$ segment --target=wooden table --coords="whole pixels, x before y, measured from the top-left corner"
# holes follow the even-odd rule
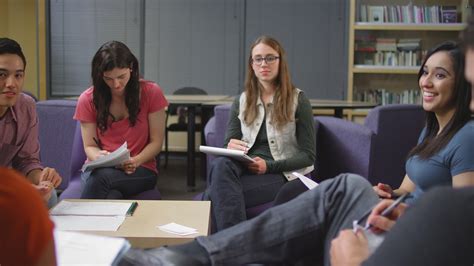
[[[126,238],[134,248],[150,248],[159,247],[165,245],[170,245],[186,243],[201,235],[206,236],[210,230],[210,201],[168,201],[162,200],[158,201],[144,200],[140,200],[133,216],[127,217],[123,223],[117,231],[83,231],[81,232],[107,236],[120,237]],[[199,233],[186,236],[180,236],[162,231],[156,227],[166,224],[173,222],[197,229]],[[113,201],[111,200],[72,200],[68,199],[68,201]],[[134,200],[120,200],[120,202],[131,202]]]
[[[312,99],[310,99],[310,102],[313,110],[318,109],[333,109],[334,111],[334,117],[342,118],[343,116],[343,110],[346,109],[362,109],[373,108],[377,106],[378,104],[366,102],[353,101],[335,100]]]

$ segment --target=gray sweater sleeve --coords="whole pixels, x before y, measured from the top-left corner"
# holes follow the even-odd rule
[[[229,118],[227,130],[225,135],[224,148],[226,148],[228,143],[231,139],[241,139],[242,137],[241,125],[240,121],[238,117],[239,111],[239,98],[241,97],[236,97],[231,107],[229,115]]]

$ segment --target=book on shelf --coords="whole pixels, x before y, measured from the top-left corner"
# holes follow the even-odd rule
[[[360,5],[359,8],[358,21],[362,22],[383,23],[418,23],[456,23],[459,21],[458,16],[457,6],[448,5],[448,6],[437,5],[431,6],[420,6],[410,3],[406,5],[388,5],[384,6]]]
[[[397,40],[394,38],[377,38],[376,40],[375,47],[377,51],[397,51]]]
[[[375,103],[383,105],[388,104],[421,104],[421,95],[420,90],[416,89],[412,89],[400,91],[391,91],[383,88],[381,89],[358,89],[355,95],[355,100],[361,101]]]
[[[457,8],[456,6],[441,6],[440,9],[440,14],[441,22],[444,23],[458,23]]]
[[[417,38],[402,38],[398,39],[392,38],[375,38],[375,42],[370,43],[368,38],[364,39],[364,37],[359,36],[356,38],[355,49],[355,57],[354,55],[355,64],[375,65],[384,66],[416,66],[420,65],[422,57],[421,44],[421,39]]]
[[[384,21],[384,6],[368,6],[368,22],[383,23]]]

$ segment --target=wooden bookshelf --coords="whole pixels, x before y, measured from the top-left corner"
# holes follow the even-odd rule
[[[376,91],[385,94],[398,94],[404,97],[408,95],[414,99],[419,99],[415,94],[419,91],[417,77],[424,51],[443,41],[450,40],[457,40],[460,32],[464,28],[467,18],[471,12],[474,0],[350,0],[350,15],[348,55],[348,86],[347,90],[348,100],[368,100],[359,98]],[[439,11],[439,18],[423,17],[426,21],[420,23],[388,22],[388,12],[386,12],[395,6],[400,9],[409,9],[415,6],[425,8],[435,7],[441,10],[450,7],[457,17],[456,22],[442,23],[447,20]],[[360,49],[360,42],[366,40],[377,43],[383,39],[395,40],[397,47],[390,55],[397,58],[387,63],[384,57],[371,60],[375,54],[385,56],[384,52],[376,49],[380,47],[375,45],[365,50]],[[413,54],[409,55],[410,60],[402,60],[406,54],[399,55],[401,50],[398,45],[402,40],[419,40],[419,48],[413,50]],[[367,10],[380,12],[378,16],[383,17],[383,21],[373,22]],[[434,21],[438,19],[439,23],[426,22]],[[413,11],[411,20],[417,12]],[[398,97],[393,96],[390,100]],[[354,114],[355,116],[364,114]],[[402,15],[397,17],[401,19]],[[381,14],[383,8],[383,16]]]

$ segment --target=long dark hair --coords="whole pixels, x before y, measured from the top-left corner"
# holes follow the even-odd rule
[[[102,133],[106,131],[108,127],[107,121],[110,115],[114,121],[115,119],[109,111],[112,97],[110,88],[105,82],[103,78],[104,72],[112,70],[115,68],[129,68],[132,70],[130,74],[130,79],[127,84],[125,90],[125,102],[129,115],[129,119],[131,126],[135,125],[139,111],[139,97],[140,93],[139,76],[139,67],[137,59],[126,45],[118,41],[109,41],[102,45],[93,57],[91,75],[94,87],[93,92],[93,103],[97,111],[97,126]]]
[[[294,94],[295,86],[292,84],[290,75],[285,51],[277,40],[268,36],[260,36],[255,41],[250,48],[250,52],[247,64],[247,73],[245,81],[245,91],[247,99],[244,114],[244,119],[247,124],[251,124],[256,119],[258,112],[257,106],[256,104],[260,87],[258,79],[256,76],[252,67],[252,52],[254,47],[259,44],[262,43],[269,46],[277,52],[279,57],[279,71],[277,76],[275,79],[275,85],[277,89],[274,96],[274,102],[272,122],[275,122],[277,128],[279,128],[293,119],[291,115],[293,113],[294,103]]]
[[[470,85],[466,80],[464,76],[465,60],[465,56],[462,50],[458,44],[454,42],[448,41],[440,44],[431,49],[427,54],[418,73],[418,81],[423,74],[426,61],[434,54],[443,51],[447,51],[452,61],[455,77],[455,82],[452,103],[455,107],[454,115],[443,129],[438,136],[439,125],[434,112],[426,111],[426,134],[422,142],[410,151],[409,157],[416,155],[423,159],[427,159],[435,154],[445,147],[456,133],[460,129],[469,121],[471,116],[469,107],[471,99],[471,92]]]

